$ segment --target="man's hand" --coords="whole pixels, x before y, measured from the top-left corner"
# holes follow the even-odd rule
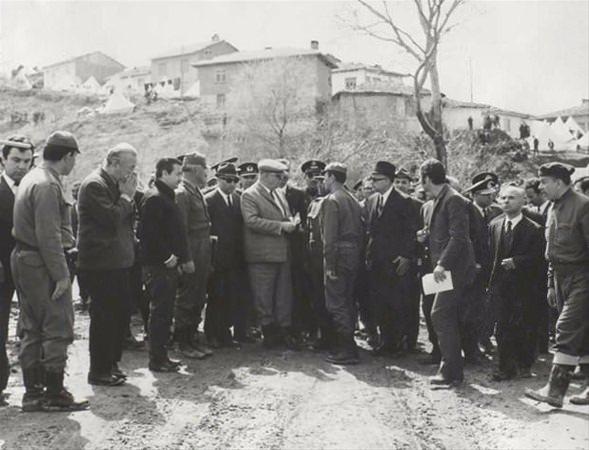
[[[180,267],[182,272],[183,273],[191,274],[195,272],[195,266],[193,261],[189,261],[180,265]]]
[[[329,270],[325,272],[328,279],[332,280],[336,280],[338,277],[335,271],[333,270]]]
[[[67,292],[67,291],[71,286],[70,278],[66,277],[58,281],[57,282],[53,293],[51,298],[54,302],[55,301],[61,297],[61,296]]]
[[[119,181],[119,189],[121,193],[127,195],[132,199],[135,194],[137,187],[137,176],[135,173],[131,173],[130,175],[123,180]]]
[[[175,268],[178,262],[178,258],[174,255],[172,254],[170,258],[167,259],[164,263],[165,267],[170,268]]]
[[[549,287],[547,291],[547,301],[550,307],[555,308],[556,310],[557,306],[556,293],[555,288],[551,287]]]
[[[402,256],[399,256],[393,260],[393,263],[398,264],[397,267],[396,271],[397,275],[402,276],[404,276],[408,271],[410,267],[410,259],[406,258]]]
[[[502,259],[501,264],[502,268],[506,270],[514,270],[516,267],[514,262],[512,258]]]
[[[284,233],[290,233],[294,232],[296,228],[296,224],[293,222],[281,222],[281,228]]]
[[[446,278],[446,272],[444,267],[438,264],[433,271],[434,281],[438,283],[444,281]]]

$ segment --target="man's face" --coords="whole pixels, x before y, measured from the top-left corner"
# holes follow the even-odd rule
[[[527,199],[529,203],[535,206],[541,206],[544,202],[544,198],[541,192],[536,192],[533,188],[529,188],[525,190]]]
[[[371,177],[373,187],[375,191],[381,194],[383,194],[388,191],[388,190],[391,186],[392,182],[388,177],[381,175],[375,175]]]
[[[546,198],[552,201],[558,199],[562,189],[563,182],[560,180],[553,177],[547,176],[540,177],[541,181],[540,187]]]
[[[365,198],[369,197],[374,193],[374,189],[373,185],[372,180],[368,179],[364,181],[364,182],[362,190]]]
[[[282,173],[276,172],[266,172],[261,175],[263,181],[265,185],[268,189],[273,190],[281,186],[282,176],[283,178]]]
[[[324,186],[325,190],[328,192],[330,191],[336,180],[335,181],[335,176],[331,173],[327,172],[325,175]]]
[[[243,189],[246,189],[253,185],[257,180],[257,175],[253,174],[255,175],[244,175],[240,176],[240,184]]]
[[[11,148],[6,158],[2,157],[2,161],[6,175],[18,183],[30,169],[33,156],[32,150],[26,150],[15,148]]]
[[[182,173],[182,169],[180,165],[174,163],[172,171],[168,173],[164,170],[162,173],[160,180],[166,184],[166,185],[172,189],[176,189],[181,181]]]
[[[115,167],[117,171],[117,178],[122,181],[127,179],[130,175],[134,173],[137,163],[137,156],[132,153],[122,153],[119,159],[118,163],[115,163]]]
[[[289,171],[284,171],[281,175],[279,187],[281,188],[285,186],[286,186],[287,183],[289,179]]]
[[[526,196],[522,189],[516,187],[511,186],[503,188],[499,196],[499,203],[503,211],[504,212],[509,215],[516,215],[520,213],[526,201]]]
[[[395,178],[394,183],[394,187],[398,190],[406,194],[410,194],[411,192],[411,185],[409,180],[405,178]]]
[[[237,178],[230,178],[232,177],[224,178],[218,177],[218,186],[224,194],[228,195],[234,192],[235,191],[238,180]]]
[[[486,194],[474,193],[473,196],[474,201],[479,207],[484,208],[489,207],[492,203],[494,198],[494,194]]]
[[[361,185],[354,193],[357,200],[360,201],[364,200],[366,198],[364,194],[363,188]]]
[[[65,166],[63,175],[69,175],[73,169],[75,165],[78,152],[74,152],[67,154],[64,158]]]

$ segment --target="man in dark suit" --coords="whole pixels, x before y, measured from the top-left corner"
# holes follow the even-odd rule
[[[13,225],[13,212],[15,196],[19,183],[31,167],[34,147],[28,138],[19,135],[0,141],[1,149],[1,159],[4,171],[0,177],[0,407],[8,405],[2,393],[7,386],[10,369],[6,349],[11,304],[15,289],[10,266],[10,255],[16,243],[11,233]]]
[[[459,320],[468,287],[472,284],[475,276],[475,265],[473,245],[470,239],[468,201],[447,184],[446,171],[441,162],[430,158],[422,164],[420,168],[422,187],[435,199],[429,224],[427,224],[431,260],[434,267],[433,274],[435,281],[440,282],[449,277],[448,272],[452,273],[453,290],[436,293],[432,309],[432,320],[439,342],[442,357],[438,375],[430,380],[433,385],[457,385],[463,381],[463,364],[460,339]]]
[[[89,343],[90,357],[89,383],[95,385],[116,386],[124,383],[126,376],[118,366],[122,356],[122,348],[131,307],[129,303],[130,270],[135,261],[134,210],[134,197],[137,185],[137,177],[134,172],[137,161],[137,152],[131,145],[124,143],[115,146],[108,151],[104,166],[91,173],[81,184],[78,199],[79,228],[78,233],[78,266],[91,298]]]
[[[245,263],[243,251],[243,221],[240,204],[240,198],[235,189],[239,180],[235,166],[231,163],[219,166],[216,176],[218,182],[217,189],[207,194],[205,198],[211,222],[211,236],[216,239],[213,252],[213,271],[210,278],[208,301],[204,326],[207,342],[214,347],[229,346],[235,346],[233,339],[237,341],[249,341],[246,335],[247,317],[248,310],[246,302]],[[233,336],[229,329],[233,326]]]
[[[248,267],[249,276],[258,315],[258,320],[262,327],[265,346],[272,347],[284,343],[288,346],[295,346],[290,333],[292,306],[292,289],[288,235],[294,232],[298,224],[291,218],[289,209],[276,191],[280,185],[286,166],[274,160],[261,160],[258,164],[260,175],[259,181],[242,193],[241,200],[242,213],[244,220],[245,254]]]
[[[525,194],[523,189],[513,186],[507,186],[502,189],[499,199],[505,215],[497,217],[490,225],[490,239],[493,261],[489,284],[489,290],[497,307],[497,316],[498,370],[492,375],[495,381],[510,379],[518,375],[525,377],[531,376],[530,370],[535,358],[536,342],[535,322],[537,292],[535,287],[544,281],[539,277],[538,265],[542,263],[543,247],[542,231],[540,226],[522,214],[522,209],[525,203]]]
[[[405,327],[409,320],[409,311],[407,300],[411,293],[407,290],[411,283],[406,278],[412,276],[411,266],[415,263],[417,255],[416,233],[418,229],[417,211],[409,198],[395,189],[393,183],[395,176],[395,165],[385,161],[378,161],[371,175],[372,183],[377,194],[369,198],[366,205],[367,213],[368,242],[366,254],[366,262],[370,277],[372,302],[377,312],[381,337],[379,345],[374,349],[374,354],[379,355],[395,353],[401,350],[401,340],[405,334]]]

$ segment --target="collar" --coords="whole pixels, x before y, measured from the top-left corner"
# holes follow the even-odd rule
[[[548,209],[550,205],[550,201],[548,200],[547,200],[539,206],[539,210],[541,213],[545,213],[547,209]]]
[[[100,174],[107,182],[108,183],[118,188],[118,184],[114,177],[111,176],[104,168],[100,168]]]
[[[227,194],[223,192],[220,188],[217,188],[218,193],[223,197],[227,204],[229,203],[229,198],[231,195],[232,194]]]
[[[172,189],[166,184],[162,181],[158,179],[156,179],[154,183],[154,184],[158,191],[173,200],[175,198],[175,194],[173,189]]]
[[[504,222],[504,226],[506,229],[508,221],[509,222],[511,222],[511,229],[513,230],[517,225],[523,218],[523,215],[520,211],[519,215],[511,219],[509,219],[506,215]]]
[[[391,183],[391,186],[385,193],[381,194],[383,201],[383,206],[386,205],[388,198],[393,190],[394,190],[394,187]]]
[[[61,177],[61,175],[53,168],[48,165],[44,162],[42,162],[38,167],[47,172],[51,175],[60,186],[62,186]]]
[[[258,183],[271,197],[272,195],[272,191],[260,181]]]
[[[15,181],[4,172],[3,174],[2,172],[2,176],[10,188],[14,193],[17,187]]]
[[[556,205],[560,204],[565,201],[566,201],[567,198],[573,195],[572,192],[572,188],[569,187],[563,194],[561,197],[555,200],[554,201],[555,206]]]

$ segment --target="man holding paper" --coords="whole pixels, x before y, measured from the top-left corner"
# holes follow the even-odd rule
[[[434,280],[440,283],[448,277],[451,271],[453,290],[436,293],[432,310],[433,325],[438,337],[442,358],[437,376],[430,380],[432,385],[459,385],[463,380],[463,365],[459,326],[460,311],[463,307],[466,289],[473,281],[475,274],[474,250],[469,233],[469,224],[468,201],[447,184],[445,168],[439,160],[429,159],[420,166],[422,187],[435,199],[428,227],[429,233],[429,247],[432,264],[436,266],[433,271]],[[428,233],[422,230],[419,234]]]

